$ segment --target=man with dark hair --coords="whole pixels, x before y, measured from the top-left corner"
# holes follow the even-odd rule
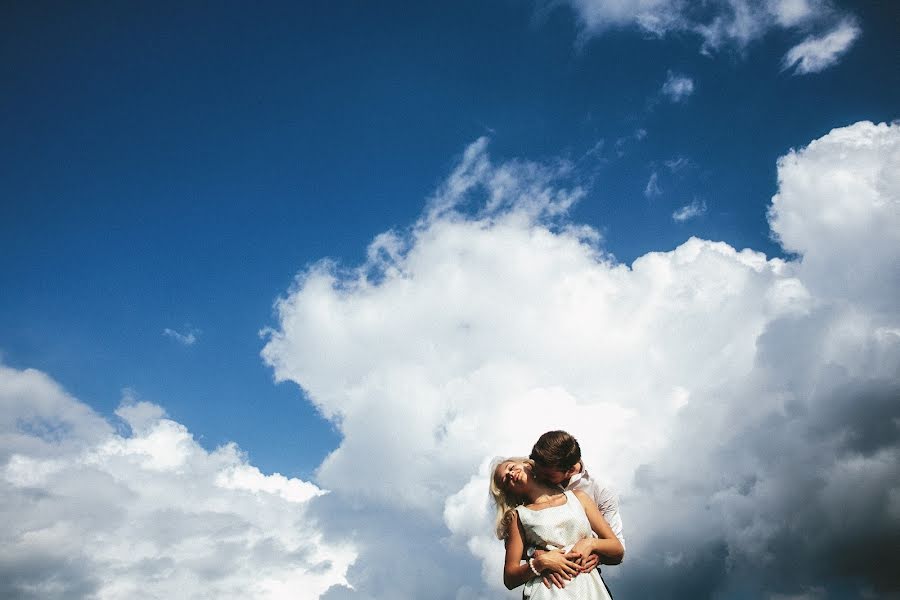
[[[581,459],[581,450],[576,438],[564,431],[557,430],[544,433],[533,446],[530,457],[534,462],[534,475],[547,483],[557,485],[566,490],[581,490],[594,500],[612,530],[622,543],[623,548],[625,544],[617,494],[608,486],[591,477]],[[619,564],[622,559],[606,557],[601,555],[593,555],[584,566],[591,568],[599,563],[606,564]],[[554,584],[562,588],[564,583],[561,577],[555,575],[544,579],[545,585]]]
[[[581,452],[580,447],[576,439],[565,431],[557,430],[544,433],[533,446],[530,457],[531,459],[545,467],[551,468],[562,471],[568,471],[581,461]]]

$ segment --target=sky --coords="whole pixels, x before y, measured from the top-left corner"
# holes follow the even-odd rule
[[[0,318],[0,596],[20,598],[304,598],[324,600],[518,598],[501,586],[502,543],[492,537],[486,470],[492,457],[525,454],[543,430],[566,428],[580,440],[588,466],[619,491],[628,550],[624,562],[602,573],[616,597],[824,599],[900,597],[900,580],[884,559],[900,542],[900,149],[897,9],[889,3],[800,0],[499,1],[453,3],[344,2],[198,5],[6,3],[0,13]]]

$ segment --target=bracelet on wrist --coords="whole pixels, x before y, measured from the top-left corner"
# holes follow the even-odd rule
[[[540,577],[541,573],[535,568],[534,563],[534,558],[531,558],[528,560],[528,564],[531,570],[535,575],[536,576]]]

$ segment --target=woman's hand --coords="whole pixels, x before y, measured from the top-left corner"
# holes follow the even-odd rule
[[[536,569],[542,573],[544,585],[549,588],[551,583],[560,588],[564,587],[564,581],[572,579],[581,572],[581,567],[576,560],[580,558],[580,554],[574,552],[564,553],[558,550],[551,550],[553,551],[542,552],[533,559],[533,563]]]

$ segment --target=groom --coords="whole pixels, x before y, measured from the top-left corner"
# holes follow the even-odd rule
[[[594,500],[612,530],[625,547],[624,539],[617,495],[607,486],[591,477],[581,458],[580,446],[575,438],[565,431],[556,430],[544,433],[533,446],[530,457],[534,462],[534,476],[549,484],[557,485],[566,490],[581,490]],[[621,563],[621,557],[607,557],[602,555],[592,554],[584,565],[589,570],[599,563],[612,565]],[[551,583],[559,587],[564,587],[564,580],[555,573],[544,577],[544,583],[548,588]]]

